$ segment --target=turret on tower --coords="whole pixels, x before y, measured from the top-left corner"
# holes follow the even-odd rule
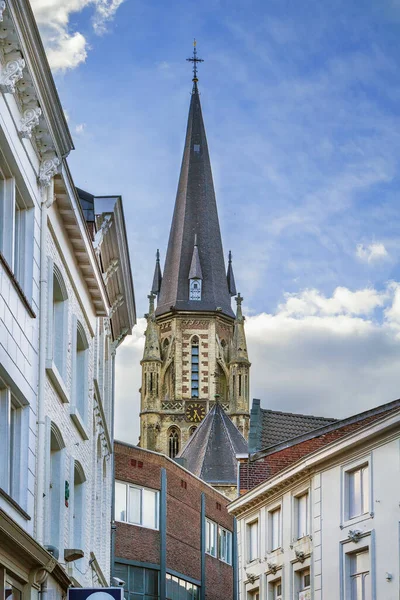
[[[197,65],[200,61],[194,48],[193,58],[189,59],[194,65],[193,83],[182,163],[163,274],[161,270],[158,250],[152,288],[152,297],[157,296],[157,306],[153,317],[148,319],[145,350],[142,365],[144,371],[159,373],[158,396],[151,395],[146,386],[142,384],[141,445],[149,448],[148,440],[153,440],[151,448],[174,458],[186,443],[196,428],[217,400],[244,436],[248,435],[249,407],[249,366],[245,343],[243,317],[239,308],[236,318],[231,306],[231,297],[237,294],[230,252],[226,271],[210,160],[198,89]],[[159,358],[152,354],[152,361],[148,360],[149,346],[156,336],[159,344]],[[157,428],[157,436],[149,435],[149,426]]]

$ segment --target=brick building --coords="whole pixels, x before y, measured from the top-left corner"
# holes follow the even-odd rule
[[[236,597],[236,580],[234,532],[234,520],[227,512],[227,498],[165,455],[116,441],[114,448],[116,487],[115,492],[115,508],[116,536],[114,552],[114,576],[125,583],[125,598],[142,598],[148,600],[190,600],[229,600]]]

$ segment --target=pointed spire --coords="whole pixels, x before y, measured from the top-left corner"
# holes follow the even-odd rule
[[[197,81],[194,81],[194,92],[191,97],[184,152],[163,275],[156,311],[157,316],[170,311],[172,306],[174,310],[205,311],[219,311],[228,316],[234,318],[226,273],[211,166],[199,95],[197,88]],[[193,235],[197,232],[198,241],[198,252],[202,275],[202,290],[201,299],[195,303],[189,300],[188,276],[193,256]],[[193,58],[189,60],[196,66],[200,60],[194,52]]]
[[[162,274],[160,264],[160,256],[159,249],[157,249],[156,258],[156,263],[154,273],[152,288],[151,292],[157,296],[159,296],[158,295],[160,291],[162,280]]]
[[[159,342],[158,329],[157,325],[155,321],[155,315],[154,304],[155,296],[152,292],[148,297],[149,301],[149,311],[148,315],[144,315],[147,317],[147,328],[145,334],[145,345],[144,350],[143,357],[142,361],[161,361],[160,345]]]
[[[236,296],[237,293],[236,288],[234,275],[232,265],[232,254],[230,250],[229,252],[228,265],[227,275],[228,289],[231,296]]]
[[[195,234],[194,248],[193,251],[191,264],[188,279],[201,279],[203,278],[200,260],[197,243],[197,234]]]
[[[232,344],[231,362],[242,362],[249,364],[246,339],[244,327],[244,318],[242,314],[242,304],[243,298],[239,292],[236,298],[237,308],[236,318],[234,325],[234,332]]]

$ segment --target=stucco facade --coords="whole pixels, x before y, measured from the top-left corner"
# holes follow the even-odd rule
[[[259,597],[268,600],[279,598],[351,600],[361,598],[393,600],[398,597],[399,566],[399,514],[398,499],[400,492],[399,466],[400,462],[400,404],[392,403],[389,409],[353,432],[349,432],[335,441],[329,440],[316,451],[303,451],[303,458],[298,458],[232,503],[228,510],[238,519],[239,596],[243,599]]]

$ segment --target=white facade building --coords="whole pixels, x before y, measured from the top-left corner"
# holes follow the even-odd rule
[[[312,433],[277,450],[258,454],[258,458],[268,462],[269,468],[274,468],[292,452],[293,458],[298,451],[303,458],[292,460],[290,465],[231,503],[229,511],[237,517],[238,526],[239,598],[243,600],[397,600],[399,596],[400,528],[400,400],[368,412],[354,425],[356,417],[321,429],[320,434]],[[321,439],[325,434],[326,440],[317,451],[310,452],[310,441]]]
[[[0,597],[34,598],[45,586],[53,598],[61,597],[70,584],[88,587],[109,584],[111,551],[111,516],[114,379],[114,363],[116,348],[135,323],[135,305],[121,198],[98,199],[76,189],[65,160],[73,145],[29,3],[25,0],[0,1],[1,36],[0,42]],[[85,201],[92,207],[88,214]]]

